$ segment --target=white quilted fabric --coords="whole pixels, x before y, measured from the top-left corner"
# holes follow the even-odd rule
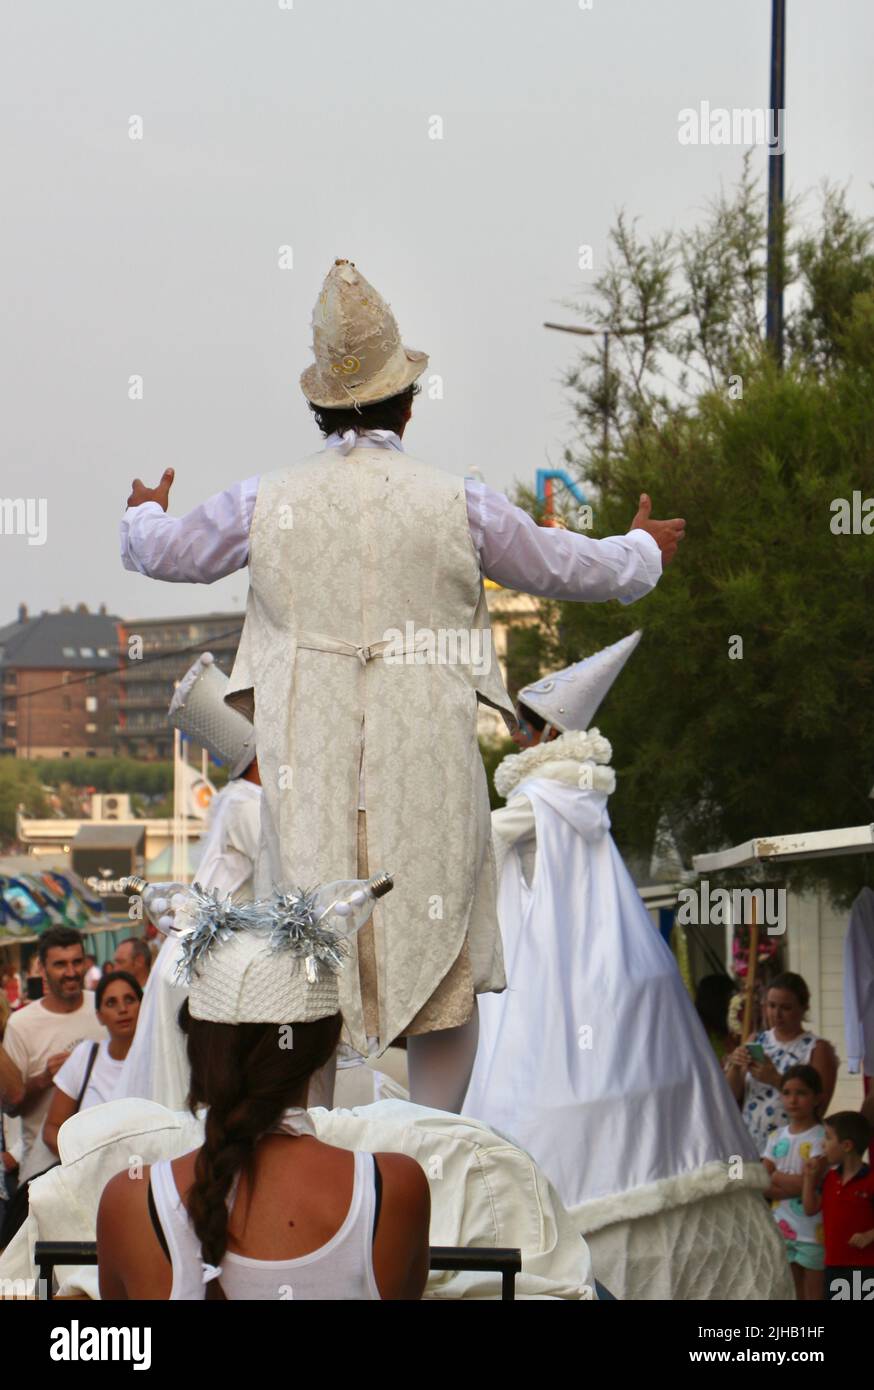
[[[340,1011],[337,977],[324,968],[316,984],[307,983],[304,962],[287,951],[271,951],[267,937],[241,929],[227,941],[217,945],[192,981],[189,994],[189,1008],[192,1017],[201,1020],[229,1023],[262,1022],[281,1024],[310,1022],[327,1017]]]
[[[721,1193],[637,1220],[618,1222],[586,1236],[596,1276],[618,1299],[691,1301],[712,1300],[793,1300],[795,1292],[783,1242],[767,1204],[756,1190],[744,1189]]]

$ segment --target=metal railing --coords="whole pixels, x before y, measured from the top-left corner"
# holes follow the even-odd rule
[[[515,1297],[515,1277],[521,1270],[521,1250],[512,1248],[460,1247],[430,1247],[429,1268],[434,1271],[484,1272],[495,1271],[501,1274],[501,1301],[513,1301]],[[35,1243],[34,1254],[39,1279],[49,1301],[53,1299],[53,1277],[55,1268],[60,1265],[80,1266],[97,1264],[97,1246],[95,1241],[54,1241],[40,1240]]]

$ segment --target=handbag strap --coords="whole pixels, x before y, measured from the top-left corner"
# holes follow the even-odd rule
[[[83,1080],[76,1102],[76,1108],[75,1113],[78,1113],[84,1097],[96,1059],[100,1044],[93,1041]]]

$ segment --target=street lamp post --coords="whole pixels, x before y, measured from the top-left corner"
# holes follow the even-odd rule
[[[777,141],[777,151],[769,149],[767,279],[766,338],[779,368],[783,364],[783,249],[784,162],[785,131],[784,126],[785,92],[785,42],[786,20],[785,0],[772,0],[770,96],[771,134]]]
[[[609,452],[609,341],[612,336],[621,337],[634,336],[663,329],[669,327],[684,315],[678,314],[669,319],[650,324],[632,325],[613,327],[582,325],[564,325],[546,321],[543,326],[549,329],[585,336],[603,336],[604,406],[602,414],[602,448],[605,460]]]

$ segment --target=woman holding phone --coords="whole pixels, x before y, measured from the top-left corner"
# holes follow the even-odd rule
[[[726,1065],[726,1075],[731,1090],[742,1107],[743,1118],[760,1155],[764,1154],[770,1134],[789,1123],[781,1098],[782,1075],[792,1066],[809,1065],[815,1068],[822,1080],[821,1113],[825,1113],[833,1095],[839,1063],[832,1045],[805,1027],[803,1021],[810,1004],[809,990],[802,976],[786,971],[774,979],[768,987],[765,1004],[766,1019],[769,1026],[729,1055]]]

